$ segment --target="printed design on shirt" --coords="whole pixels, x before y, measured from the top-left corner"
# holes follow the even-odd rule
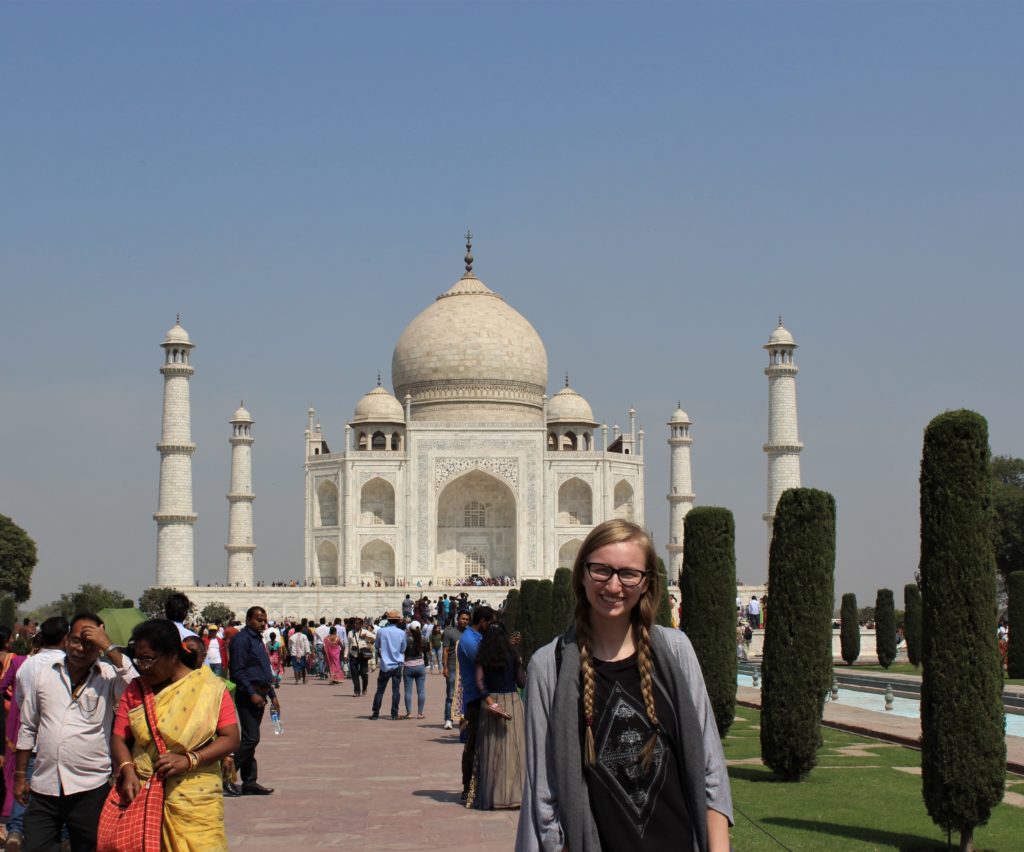
[[[656,743],[650,767],[645,771],[642,764],[641,753],[653,730],[643,706],[630,696],[616,683],[611,691],[595,732],[597,760],[593,773],[610,792],[636,828],[638,834],[642,839],[667,775],[666,749],[660,737]]]

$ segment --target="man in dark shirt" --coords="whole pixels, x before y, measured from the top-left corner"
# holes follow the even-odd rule
[[[231,639],[229,650],[230,679],[236,684],[235,697],[241,736],[240,744],[235,756],[235,762],[241,777],[243,795],[269,795],[273,790],[257,783],[257,764],[255,752],[260,740],[260,727],[268,699],[273,709],[280,713],[280,705],[273,686],[274,679],[262,634],[267,624],[266,611],[259,607],[250,607],[246,614],[246,626]]]

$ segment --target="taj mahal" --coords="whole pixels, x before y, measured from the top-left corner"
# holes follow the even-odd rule
[[[163,433],[158,448],[161,457],[155,585],[180,588],[199,606],[218,600],[239,611],[258,603],[273,617],[374,613],[397,604],[396,591],[437,595],[458,584],[488,585],[479,591],[494,606],[521,580],[551,578],[558,567],[570,566],[591,527],[611,517],[645,523],[645,435],[632,408],[624,412],[624,428],[597,423],[586,399],[566,380],[550,397],[547,355],[543,342],[529,321],[474,274],[471,237],[467,234],[464,274],[408,323],[394,347],[391,369],[392,393],[380,381],[356,403],[350,421],[326,428],[309,408],[305,431],[305,502],[301,585],[283,588],[256,583],[254,566],[252,459],[255,421],[243,403],[230,419],[231,467],[226,586],[195,586],[193,559],[192,452],[189,392],[194,344],[178,321],[165,337]],[[769,503],[765,519],[770,523],[780,491],[799,483],[793,338],[780,322],[769,341]],[[682,566],[684,517],[695,502],[690,471],[691,421],[680,405],[667,422],[670,467],[668,573],[674,578]]]

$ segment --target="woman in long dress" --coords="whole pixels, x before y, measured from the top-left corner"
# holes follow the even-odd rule
[[[525,757],[524,710],[518,691],[527,684],[523,665],[503,625],[499,623],[488,628],[482,640],[476,659],[476,681],[482,697],[474,770],[467,806],[487,810],[519,807],[522,799],[524,761]]]
[[[184,650],[175,625],[167,620],[150,620],[134,627],[130,649],[139,676],[127,687],[115,716],[111,744],[115,782],[123,804],[131,801],[140,792],[143,782],[157,774],[165,780],[161,848],[165,852],[220,852],[228,849],[224,826],[221,760],[237,749],[240,739],[236,710],[224,682],[205,666],[191,670],[192,653]],[[161,755],[147,720],[147,702],[155,718],[155,726],[167,749]]]
[[[324,641],[324,651],[327,661],[330,674],[330,681],[332,684],[343,683],[345,678],[341,660],[343,645],[338,635],[337,627],[332,625],[329,630],[329,634]]]
[[[267,644],[268,653],[271,665],[271,669],[275,679],[275,687],[281,687],[281,679],[284,673],[283,652],[283,644],[281,640],[275,632],[271,632]]]

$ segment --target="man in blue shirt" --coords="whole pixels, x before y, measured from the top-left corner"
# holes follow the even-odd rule
[[[462,760],[462,781],[463,789],[461,797],[463,801],[467,798],[475,756],[477,735],[479,724],[480,705],[482,696],[476,684],[476,658],[483,635],[487,629],[496,619],[496,612],[490,606],[477,606],[472,613],[470,627],[464,631],[457,647],[457,652],[463,699],[463,715],[467,722],[467,729]]]
[[[372,712],[369,719],[377,720],[388,681],[392,683],[391,719],[398,719],[399,697],[407,644],[406,632],[398,624],[403,618],[396,610],[387,612],[388,624],[377,632],[374,643],[379,659],[378,684],[372,706]]]
[[[235,760],[242,782],[242,794],[247,795],[269,795],[273,790],[257,783],[257,766],[255,752],[260,740],[260,726],[268,700],[273,708],[280,714],[280,705],[273,686],[274,678],[262,634],[267,624],[266,611],[259,607],[250,607],[246,614],[246,626],[232,637],[229,648],[230,679],[236,684],[235,699],[241,737]]]

